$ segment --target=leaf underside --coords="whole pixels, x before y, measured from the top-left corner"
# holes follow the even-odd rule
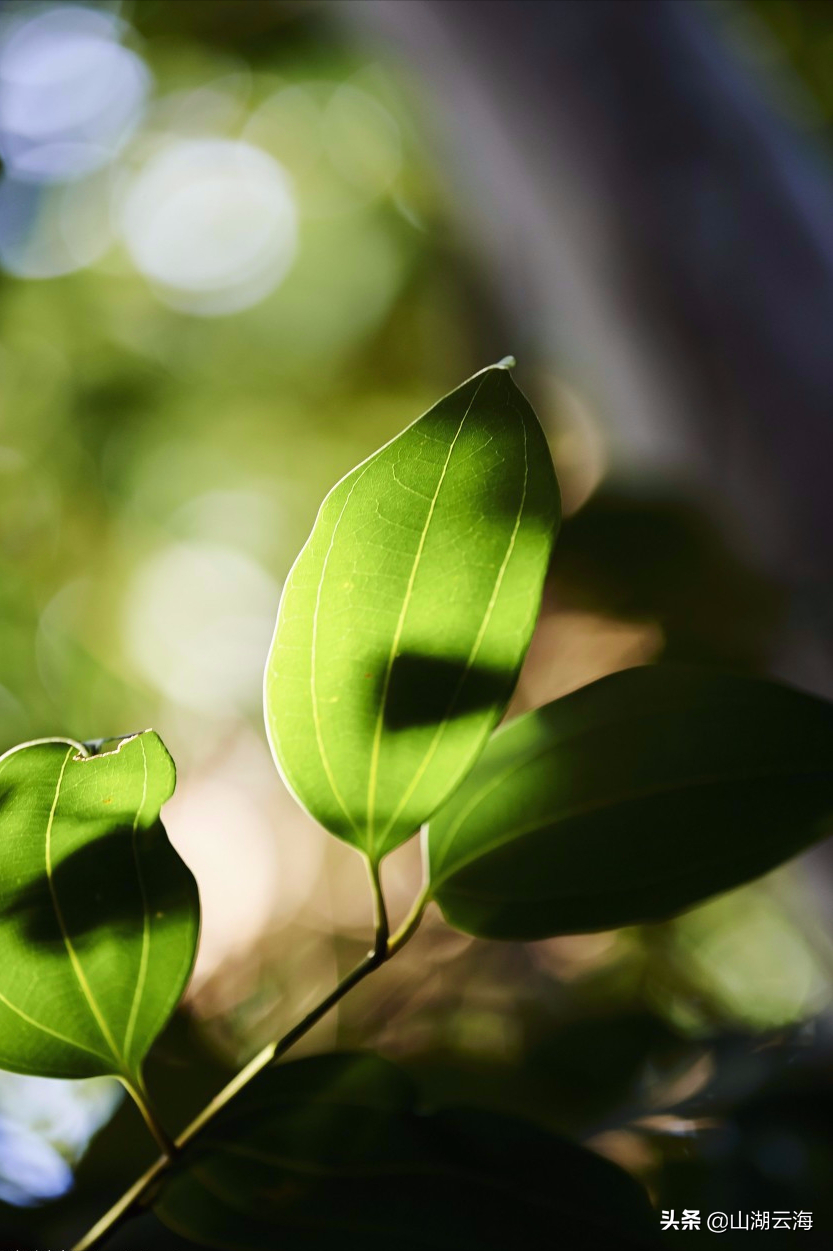
[[[19,1072],[65,1078],[113,1074],[139,1084],[142,1059],[177,1004],[192,967],[199,928],[199,905],[195,880],[168,841],[158,813],[176,784],[173,762],[158,736],[150,730],[123,741],[115,751],[84,758],[71,743],[27,744],[0,757],[0,1066]]]
[[[635,1248],[653,1244],[655,1220],[643,1191],[614,1165],[529,1123],[481,1110],[457,1108],[424,1114],[416,1107],[416,1089],[404,1072],[370,1053],[312,1057],[265,1072],[213,1124],[187,1166],[165,1186],[155,1206],[156,1213],[175,1233],[223,1251],[269,1251],[284,1244],[301,1251],[330,1251],[333,1246],[364,1251],[434,1251],[438,1248],[552,1247],[555,1232],[564,1247]]]
[[[266,724],[278,768],[297,799],[324,827],[377,860],[413,834],[456,785],[478,755],[511,695],[539,610],[542,587],[559,518],[559,495],[549,451],[536,416],[505,368],[495,366],[476,375],[344,478],[325,499],[310,537],[291,572],[283,594],[265,680]]]
[[[833,819],[833,705],[767,681],[669,666],[636,668],[607,677],[510,723],[495,735],[469,777],[429,824],[427,850],[432,894],[450,925],[478,937],[528,939],[605,929],[660,919],[766,872],[830,832]]]

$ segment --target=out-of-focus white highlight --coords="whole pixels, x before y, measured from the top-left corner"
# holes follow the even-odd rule
[[[65,181],[88,174],[110,160],[136,128],[148,94],[149,74],[141,60],[118,42],[125,26],[111,13],[73,5],[62,5],[45,9],[37,7],[7,19],[0,29],[0,151],[9,173],[16,179],[37,182]]]
[[[296,248],[296,211],[289,180],[281,165],[268,154],[246,143],[224,139],[176,140],[153,157],[135,176],[125,193],[121,209],[121,227],[128,250],[137,268],[152,282],[166,301],[181,310],[206,315],[236,312],[260,301],[278,285],[292,263]]]
[[[80,1082],[34,1077],[2,1072],[0,1076],[0,1200],[19,1206],[28,1206],[58,1197],[73,1187],[72,1167],[81,1159],[93,1135],[109,1120],[123,1096],[123,1090],[116,1081],[102,1077]]]
[[[255,561],[233,548],[194,543],[174,544],[150,558],[136,573],[126,598],[124,632],[130,657],[146,679],[173,702],[192,710],[221,716],[259,706],[263,665],[269,646],[279,594],[278,586]]]
[[[202,920],[200,945],[191,993],[197,993],[225,962],[248,957],[271,929],[287,923],[304,905],[314,887],[321,868],[323,840],[281,786],[263,740],[245,726],[200,773],[184,775],[173,799],[165,808],[165,824],[172,842],[193,870],[199,884]]]

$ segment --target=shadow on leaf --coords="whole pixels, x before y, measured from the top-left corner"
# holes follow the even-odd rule
[[[69,853],[53,867],[51,878],[45,873],[28,883],[7,906],[6,915],[17,919],[29,941],[35,944],[60,946],[64,941],[64,933],[75,942],[104,930],[123,931],[133,934],[143,925],[144,901],[136,865],[132,827],[122,827]],[[169,874],[156,873],[153,906],[156,913],[174,910],[180,898],[179,880]],[[157,848],[163,849],[167,841],[161,821],[137,833],[144,864]]]
[[[455,719],[504,703],[511,691],[515,675],[513,670],[481,665],[469,666],[466,658],[449,658],[406,652],[396,656],[393,664],[384,710],[384,722],[387,729],[397,731],[436,724],[446,719]],[[384,661],[377,664],[379,695],[384,681]]]

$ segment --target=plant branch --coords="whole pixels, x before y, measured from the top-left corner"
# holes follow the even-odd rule
[[[156,1185],[170,1169],[174,1162],[240,1091],[261,1072],[278,1059],[321,1020],[338,1001],[387,958],[386,954],[379,956],[374,950],[336,986],[334,990],[285,1035],[263,1048],[223,1089],[171,1144],[172,1150],[166,1151],[84,1237],[76,1245],[72,1251],[90,1251],[101,1244],[136,1208],[146,1207],[156,1192]],[[130,1088],[135,1099],[137,1094]]]
[[[241,1090],[261,1072],[279,1059],[323,1018],[342,998],[372,972],[383,964],[404,945],[417,929],[425,907],[427,892],[423,890],[405,921],[393,937],[389,937],[389,924],[377,867],[370,870],[376,905],[376,936],[373,950],[315,1007],[296,1025],[278,1040],[269,1044],[244,1067],[171,1144],[168,1140],[171,1150],[163,1146],[164,1153],[77,1244],[72,1251],[88,1251],[101,1246],[111,1233],[137,1210],[148,1207],[158,1191],[158,1185],[190,1145]],[[137,1100],[142,1111],[148,1107]]]
[[[146,1205],[155,1185],[164,1175],[170,1166],[170,1159],[163,1155],[147,1170],[119,1200],[74,1247],[72,1251],[81,1251],[100,1246],[135,1210]]]

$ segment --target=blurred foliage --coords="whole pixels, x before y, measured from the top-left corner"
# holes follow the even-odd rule
[[[823,128],[829,137],[833,128],[833,13],[827,0],[745,0],[745,7],[753,19],[747,28],[750,43],[758,52],[758,58],[764,62],[787,65],[797,74],[806,88],[815,108],[805,111],[808,120]],[[755,36],[762,30],[770,37],[762,40]]]
[[[178,793],[165,815],[172,840],[199,878],[205,915],[202,951],[188,1011],[175,1020],[150,1057],[148,1081],[174,1129],[197,1111],[231,1068],[293,1021],[365,950],[368,924],[361,870],[297,811],[275,777],[261,725],[261,678],[282,580],[310,529],[320,499],[341,475],[461,378],[516,347],[482,277],[487,265],[454,224],[453,190],[432,158],[418,85],[349,36],[332,4],[142,1],[121,7],[119,40],[149,71],[146,101],[131,133],[106,164],[74,180],[14,184],[2,220],[23,225],[1,238],[5,271],[0,284],[0,750],[41,733],[93,738],[155,725],[181,766]],[[661,1207],[814,1207],[821,1240],[833,1221],[821,1208],[828,1159],[831,948],[818,938],[820,903],[811,877],[785,872],[662,926],[512,947],[476,943],[445,931],[434,915],[409,949],[317,1030],[309,1047],[373,1045],[411,1069],[437,1103],[454,1099],[528,1116],[585,1141],[644,1179]],[[780,597],[709,516],[708,502],[676,493],[674,484],[627,481],[607,461],[604,426],[586,397],[552,378],[552,362],[520,361],[518,377],[546,423],[570,513],[516,708],[531,707],[614,669],[660,656],[762,671],[779,625]],[[250,304],[224,314],[143,271],[147,240],[122,208],[160,155],[200,141],[247,144],[270,159],[268,187],[291,191],[292,228],[270,257],[272,286],[259,293],[233,273],[214,273],[220,290]],[[43,1113],[45,1087],[20,1081],[0,1091],[0,1204],[8,1246],[63,1245],[92,1222],[154,1153],[133,1109],[122,1102],[79,1165],[72,1192],[68,1172],[111,1107],[77,1111],[96,1094],[56,1086],[52,1112],[71,1103],[83,1127],[57,1132]],[[827,127],[833,110],[832,5],[764,0],[724,6],[729,24],[751,14],[784,65],[796,68]],[[419,871],[411,848],[385,866],[386,880],[403,913]],[[190,238],[181,228],[165,255],[181,276]],[[141,1221],[113,1245],[148,1245]]]
[[[367,1051],[309,1058],[265,1071],[219,1115],[193,1169],[169,1179],[154,1207],[165,1224],[202,1245],[271,1249],[277,1229],[290,1231],[296,1247],[325,1250],[333,1246],[384,1251],[392,1244],[406,1249],[503,1247],[521,1241],[526,1247],[549,1246],[553,1226],[575,1247],[641,1248],[655,1244],[656,1227],[646,1195],[627,1175],[566,1140],[548,1134],[530,1123],[463,1106],[437,1110],[420,1106],[419,1088],[402,1070]]]

